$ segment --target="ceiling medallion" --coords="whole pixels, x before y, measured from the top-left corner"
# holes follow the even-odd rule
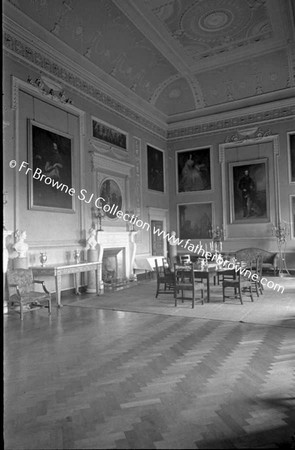
[[[222,29],[227,26],[232,22],[233,18],[233,17],[230,11],[222,10],[218,11],[216,11],[208,13],[202,16],[199,20],[199,25],[202,30],[207,31],[217,31]]]

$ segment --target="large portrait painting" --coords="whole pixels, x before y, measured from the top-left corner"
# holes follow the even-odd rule
[[[289,179],[290,183],[295,183],[295,132],[291,132],[293,133],[288,133],[288,149],[289,167]]]
[[[178,207],[179,229],[179,235],[180,239],[210,239],[210,231],[212,228],[212,203],[188,203],[186,204],[179,204]]]
[[[267,158],[263,159],[233,163],[229,163],[230,217],[231,223],[251,223],[264,222],[269,220],[269,192],[268,169]]]
[[[164,162],[163,151],[157,149],[147,144],[147,160],[148,182],[148,189],[160,192],[164,192]]]
[[[117,128],[113,127],[106,123],[98,120],[99,119],[92,118],[92,136],[95,138],[108,143],[121,149],[127,151],[127,134],[121,130]]]
[[[210,152],[210,148],[205,148],[201,149],[184,151],[177,151],[177,166],[178,193],[185,192],[193,192],[211,190],[211,175]]]
[[[72,186],[73,181],[72,164],[72,137],[31,120],[29,120],[29,161],[35,176],[30,177],[29,188],[29,208],[31,209],[70,213],[74,212],[74,190]]]
[[[117,219],[116,212],[122,209],[122,205],[123,201],[122,198],[122,194],[119,186],[115,180],[108,178],[103,181],[100,188],[100,195],[104,200],[101,201],[103,208],[107,203],[110,207],[110,209],[104,208],[107,217],[111,219]]]

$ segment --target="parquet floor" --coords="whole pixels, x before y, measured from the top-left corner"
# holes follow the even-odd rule
[[[276,448],[292,448],[292,437],[295,430],[295,329],[291,326],[268,324],[242,323],[238,321],[202,319],[195,317],[111,310],[75,305],[75,297],[68,297],[62,310],[54,309],[50,320],[45,310],[27,313],[22,324],[17,316],[4,316],[4,443],[6,449],[139,449]],[[143,285],[138,290],[142,299],[150,285]],[[119,290],[114,296],[122,296]]]

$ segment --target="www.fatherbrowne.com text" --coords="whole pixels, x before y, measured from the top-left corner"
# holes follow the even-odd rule
[[[136,216],[120,210],[116,204],[109,205],[103,197],[95,197],[94,193],[89,194],[86,189],[82,189],[77,193],[75,188],[69,186],[44,174],[40,168],[33,169],[29,167],[29,163],[23,160],[18,169],[19,173],[24,170],[25,175],[31,174],[34,179],[40,181],[72,196],[76,195],[79,200],[88,204],[93,203],[96,208],[105,210],[104,212],[109,213],[143,230],[149,231],[151,227],[149,223],[143,221]],[[190,239],[185,240],[177,238],[175,234],[166,232],[157,228],[153,227],[152,233],[168,241],[170,245],[176,245],[190,252],[204,257],[212,262],[215,261],[218,266],[231,270],[235,270],[235,272],[254,281],[260,280],[258,274],[252,272],[248,269],[234,263],[226,260],[217,251],[213,254],[202,247],[201,241],[195,246]],[[284,287],[261,276],[260,282],[262,285],[281,293],[284,293]],[[11,168],[17,167],[17,160],[12,160],[8,163]]]

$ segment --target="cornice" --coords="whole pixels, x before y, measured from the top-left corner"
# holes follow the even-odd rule
[[[51,76],[73,89],[99,103],[116,113],[163,138],[166,136],[166,116],[124,87],[111,77],[103,72],[88,60],[82,61],[82,56],[43,29],[41,36],[46,37],[46,42],[39,40],[29,29],[33,31],[40,27],[22,14],[22,20],[29,23],[27,28],[20,25],[8,16],[4,16],[3,24],[4,32],[3,46],[6,52],[24,61],[43,73]],[[20,15],[20,11],[14,10],[15,15]]]
[[[5,14],[3,23],[4,31],[3,47],[7,54],[40,72],[51,77],[60,83],[61,87],[66,86],[89,100],[100,104],[104,107],[163,139],[170,141],[213,132],[221,132],[225,130],[249,125],[295,118],[295,88],[291,87],[278,93],[261,96],[262,104],[249,106],[242,103],[221,106],[210,113],[210,109],[195,111],[193,117],[175,116],[170,119],[159,112],[153,114],[156,109],[138,98],[133,92],[122,87],[119,93],[116,80],[104,73],[89,61],[82,61],[82,57],[69,47],[62,43],[54,36],[22,14],[25,26],[21,26]],[[10,4],[6,4],[6,14],[10,9],[10,14],[18,18],[22,13]],[[37,39],[33,32],[37,27],[44,41]],[[294,45],[290,49],[290,57],[294,66]],[[280,100],[271,101],[272,97],[280,95],[286,97]],[[64,50],[65,54],[55,49],[54,41],[58,42],[58,48]],[[227,107],[231,107],[231,110],[223,111]],[[44,42],[48,37],[48,43]]]
[[[232,111],[224,113],[212,115],[207,117],[199,118],[195,120],[191,120],[187,123],[182,123],[182,126],[176,127],[178,128],[169,127],[167,135],[168,141],[176,140],[198,135],[209,133],[226,131],[226,130],[249,125],[268,123],[275,121],[290,119],[295,118],[295,102],[294,98],[288,99],[261,105],[257,105],[253,107],[245,108],[241,111]]]

